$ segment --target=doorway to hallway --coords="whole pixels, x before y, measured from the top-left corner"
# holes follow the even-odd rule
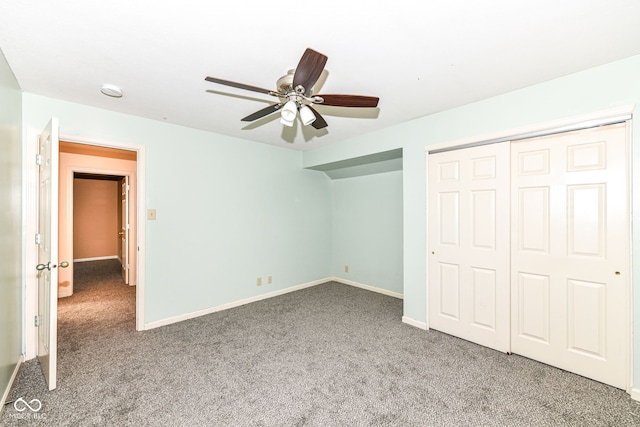
[[[74,266],[78,262],[114,257],[120,259],[123,269],[123,277],[130,279],[125,281],[131,286],[137,285],[138,262],[137,219],[137,152],[134,151],[60,141],[60,145],[59,248],[60,256],[75,261],[59,280],[59,297],[71,296],[74,291]],[[122,198],[123,180],[127,180],[128,198],[124,203]]]

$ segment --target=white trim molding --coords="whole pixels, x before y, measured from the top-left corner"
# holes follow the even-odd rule
[[[495,132],[482,135],[477,135],[456,140],[443,142],[425,146],[425,152],[429,152],[447,151],[451,149],[456,149],[474,145],[504,141],[518,140],[524,138],[529,138],[533,135],[539,135],[564,132],[588,127],[592,127],[608,123],[624,121],[631,119],[635,107],[635,103],[585,114],[557,119],[514,128],[506,129]]]
[[[403,299],[403,294],[392,291],[385,289],[364,284],[349,280],[337,277],[331,277],[329,280],[338,282],[347,285],[356,287],[370,291],[382,294],[396,298]]]
[[[370,291],[401,299],[403,295],[392,291],[334,277],[330,277],[321,279],[279,290],[236,301],[204,309],[147,323],[144,326],[144,330],[148,330],[194,318],[244,305],[255,302],[275,297],[307,288],[333,281],[339,283],[364,289]],[[426,325],[419,322],[413,321],[412,325],[426,330]]]
[[[119,259],[117,255],[113,255],[111,256],[107,256],[95,257],[85,258],[75,259],[72,261],[77,262],[82,262],[97,261],[102,260]]]
[[[405,316],[402,317],[402,322],[408,325],[424,330],[428,330],[427,324],[425,322],[421,322]]]
[[[332,280],[333,279],[327,278],[314,281],[271,292],[244,299],[200,310],[147,323],[144,326],[144,330],[148,330],[194,318],[221,311],[237,307],[251,303],[271,298],[296,291],[322,284]]]
[[[630,396],[632,399],[636,401],[640,401],[640,389],[635,388],[631,388],[630,392]]]
[[[16,378],[20,368],[24,360],[24,355],[20,355],[13,372],[10,378],[7,386],[4,392],[0,401],[0,415],[1,417],[6,402],[10,392],[11,391]]]

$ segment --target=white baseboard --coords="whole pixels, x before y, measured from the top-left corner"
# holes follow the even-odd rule
[[[336,277],[329,277],[284,289],[221,305],[160,320],[144,324],[144,330],[148,330],[167,325],[198,317],[247,304],[281,295],[321,284],[331,281],[335,281],[344,284],[383,294],[389,296],[402,299],[403,295],[392,291],[363,284]],[[419,326],[419,322],[412,321],[411,325],[426,329],[426,324]]]
[[[152,322],[144,324],[144,329],[148,330],[194,318],[221,311],[266,299],[303,289],[315,286],[329,281],[333,279],[328,278],[310,282],[303,284],[259,295],[253,297],[224,304],[202,310],[197,311]]]
[[[424,322],[417,321],[406,316],[402,316],[402,322],[411,326],[413,326],[420,329],[427,330],[428,330],[427,324]]]
[[[103,260],[114,259],[118,259],[118,256],[116,255],[112,255],[114,256],[109,256],[95,257],[85,258],[75,259],[72,261],[77,262],[83,262],[92,261]]]
[[[22,354],[18,360],[18,361],[14,370],[7,386],[3,393],[2,398],[0,402],[0,417],[5,406],[8,397],[18,373],[20,367],[24,359]]]
[[[634,388],[632,388],[630,392],[630,396],[633,400],[638,401],[640,401],[640,389]]]
[[[329,280],[338,282],[344,284],[360,288],[370,291],[375,292],[396,298],[403,299],[403,294],[391,291],[385,289],[363,284],[353,281],[337,277],[333,277],[329,279]]]

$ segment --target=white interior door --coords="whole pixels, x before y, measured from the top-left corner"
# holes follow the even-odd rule
[[[629,325],[629,214],[626,154],[626,124],[620,124],[522,141],[512,144],[512,351],[623,389],[627,388]]]
[[[129,183],[128,176],[125,176],[121,181],[121,229],[119,232],[121,251],[122,271],[122,276],[125,284],[129,284],[129,234],[130,230],[129,215]]]
[[[510,304],[509,245],[509,143],[502,143],[428,155],[428,192],[429,271],[428,275],[429,327],[504,352],[509,352]]]
[[[37,264],[38,298],[38,313],[35,321],[37,329],[37,353],[49,390],[53,390],[56,386],[57,350],[57,314],[58,276],[57,272],[58,252],[58,155],[59,148],[58,137],[58,119],[52,118],[48,125],[42,132],[39,138],[39,145],[37,162],[39,166],[38,217],[38,227],[35,241],[38,246]]]

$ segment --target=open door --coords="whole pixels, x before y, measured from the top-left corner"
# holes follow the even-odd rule
[[[129,177],[126,176],[120,181],[121,185],[121,230],[119,231],[121,250],[122,272],[122,276],[125,284],[129,285],[129,232],[130,228],[129,217]]]
[[[39,167],[38,180],[38,210],[37,214],[38,222],[35,242],[38,247],[37,269],[38,295],[38,307],[35,322],[37,329],[37,353],[49,390],[53,390],[56,386],[57,350],[57,332],[58,260],[58,167],[59,158],[58,123],[57,118],[53,118],[42,132],[39,138],[37,161]],[[69,262],[62,262],[59,267],[67,267]]]

